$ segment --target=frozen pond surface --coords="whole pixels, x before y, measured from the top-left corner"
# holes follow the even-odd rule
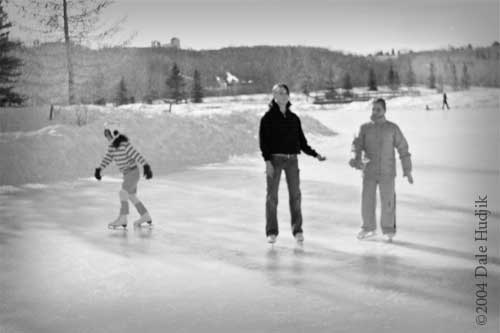
[[[140,181],[140,196],[151,212],[155,225],[153,230],[108,231],[105,225],[117,215],[119,181],[109,176],[99,183],[90,179],[60,184],[3,188],[0,197],[0,332],[383,332],[474,332],[474,257],[475,251],[473,205],[477,195],[487,193],[494,214],[489,219],[488,306],[488,327],[482,332],[498,332],[500,268],[498,252],[499,234],[498,203],[498,99],[488,99],[477,108],[463,97],[458,107],[447,112],[424,112],[423,107],[396,100],[389,104],[388,118],[398,123],[407,137],[414,160],[414,186],[398,177],[396,188],[398,195],[398,233],[393,243],[386,243],[382,237],[360,243],[355,237],[360,225],[361,175],[347,166],[352,136],[369,115],[367,108],[326,111],[305,111],[340,133],[337,137],[309,139],[314,147],[329,158],[324,164],[303,155],[300,161],[302,183],[305,242],[302,248],[296,246],[290,232],[286,186],[281,185],[279,213],[280,235],[274,248],[266,244],[264,234],[264,198],[265,184],[263,163],[258,155],[236,157],[227,162],[157,177],[150,182]],[[129,220],[136,219],[133,210]]]

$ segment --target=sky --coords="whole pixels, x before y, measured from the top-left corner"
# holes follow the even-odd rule
[[[466,45],[485,46],[499,39],[499,0],[308,0],[287,0],[117,0],[103,14],[103,20],[112,21],[124,16],[128,17],[123,30],[115,39],[122,39],[135,34],[130,46],[149,46],[154,39],[166,44],[172,37],[179,37],[183,48],[202,49],[215,49],[231,46],[274,45],[300,45],[324,47],[331,49],[363,54],[372,53],[380,50],[403,49],[422,50]]]

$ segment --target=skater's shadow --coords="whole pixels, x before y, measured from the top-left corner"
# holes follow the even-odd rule
[[[363,283],[367,285],[379,279],[384,281],[388,277],[390,276],[392,281],[394,281],[398,279],[400,275],[400,271],[398,269],[394,269],[394,267],[401,267],[402,264],[397,256],[392,255],[388,254],[378,255],[373,255],[364,255],[360,257],[360,266],[362,274],[360,275],[360,279],[364,280]]]
[[[150,228],[136,228],[134,231],[134,232],[139,238],[144,239],[150,239],[152,236],[152,229]]]
[[[8,240],[8,239],[15,238],[19,238],[19,236],[11,232],[6,232],[0,231],[0,245],[7,244]]]
[[[293,249],[287,248],[286,249],[280,248],[278,249],[273,246],[267,251],[265,269],[270,280],[274,284],[280,285],[285,284],[298,285],[303,283],[304,263],[305,255],[303,247],[297,247]]]
[[[301,257],[305,256],[304,244],[297,244],[295,248],[293,250],[293,254],[297,257]]]
[[[293,250],[293,255],[294,253],[291,269],[292,273],[299,278],[295,280],[295,284],[300,284],[302,280],[301,276],[304,272],[304,262],[306,254],[303,245],[297,245]]]
[[[270,249],[267,251],[266,256],[266,270],[273,272],[278,271],[279,269],[279,258],[277,249],[276,249],[273,244]]]
[[[109,233],[109,236],[107,237],[114,239],[121,239],[128,240],[128,231],[126,230],[117,230],[117,231]]]
[[[396,246],[400,246],[415,250],[423,251],[425,252],[429,252],[433,254],[437,254],[447,256],[459,258],[467,260],[470,260],[470,254],[456,250],[439,247],[428,245],[414,243],[406,241],[397,240],[393,240],[392,244]],[[496,263],[498,264],[498,259]]]

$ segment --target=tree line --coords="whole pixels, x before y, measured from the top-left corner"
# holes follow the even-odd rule
[[[463,86],[478,85],[496,86],[497,67],[484,64],[482,59],[472,63],[469,59],[414,55],[381,61],[366,57],[349,55],[322,49],[299,47],[248,47],[203,51],[116,47],[96,50],[75,46],[74,69],[75,99],[77,103],[113,102],[116,97],[117,86],[122,78],[126,82],[128,97],[134,96],[135,100],[148,102],[159,98],[181,100],[192,98],[196,70],[197,74],[197,88],[204,96],[258,93],[268,93],[274,83],[282,81],[288,83],[293,91],[308,92],[327,89],[329,85],[335,87],[367,87],[372,90],[383,85],[396,89],[402,86],[426,85],[433,88],[449,85],[455,89]],[[17,55],[24,62],[19,90],[43,103],[68,103],[67,84],[65,70],[61,65],[64,61],[64,47],[58,43],[36,47],[22,47],[17,50]],[[215,77],[224,78],[227,71],[246,83],[229,85],[222,90]],[[171,81],[174,65],[179,70],[178,79]],[[172,89],[179,91],[180,96],[172,96]],[[488,81],[481,81],[486,77]]]
[[[173,103],[177,103],[188,100],[188,93],[186,90],[186,84],[185,79],[176,63],[174,63],[171,70],[171,74],[165,82],[168,92],[166,98],[170,100]],[[204,95],[203,88],[201,82],[201,75],[199,71],[195,69],[193,75],[191,88],[189,94],[189,99],[194,103],[202,103]],[[113,101],[118,105],[128,104],[131,103],[135,103],[135,97],[128,91],[126,82],[123,76],[122,76],[119,82],[116,97]],[[159,99],[162,97],[155,91],[151,90],[142,100],[142,101],[150,104]],[[106,100],[102,98],[95,102],[95,104],[105,104]]]
[[[323,90],[334,94],[336,87],[342,87],[346,95],[352,88],[365,86],[374,91],[382,84],[396,90],[403,85],[412,87],[418,84],[440,89],[446,84],[458,89],[475,85],[500,86],[498,63],[500,56],[500,47],[496,41],[491,47],[440,50],[394,55],[388,59],[371,56],[356,55],[314,47],[282,46],[231,47],[218,50],[204,50],[200,51],[157,48],[134,48],[122,46],[93,49],[84,46],[82,41],[91,38],[92,29],[81,28],[96,20],[102,10],[112,4],[111,0],[96,0],[91,2],[48,0],[18,0],[33,3],[41,27],[48,27],[49,32],[63,31],[64,40],[32,46],[23,45],[9,40],[8,35],[9,24],[1,25],[4,32],[0,35],[0,52],[3,68],[0,85],[9,88],[10,95],[4,92],[2,96],[12,96],[8,103],[15,104],[27,99],[34,103],[97,103],[135,101],[151,102],[156,99],[186,100],[201,101],[204,96],[269,92],[273,84],[280,81],[286,82],[295,91],[301,91],[307,94],[312,91]],[[242,80],[240,84],[230,84],[221,88],[217,79],[225,76],[229,72]],[[59,13],[57,22],[51,22],[48,18],[55,13]],[[95,38],[100,38],[110,32],[106,30]],[[7,22],[4,13],[1,20]]]

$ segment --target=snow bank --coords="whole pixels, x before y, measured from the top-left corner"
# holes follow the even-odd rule
[[[153,172],[157,175],[191,166],[224,161],[235,155],[253,153],[258,150],[257,132],[260,118],[256,112],[233,112],[229,114],[213,114],[190,117],[167,113],[158,114],[153,117],[148,113],[117,111],[106,113],[102,118],[86,126],[80,127],[63,124],[45,127],[31,132],[10,132],[0,134],[0,185],[15,185],[29,183],[43,183],[91,176],[103,157],[107,144],[103,135],[103,122],[108,121],[117,123],[122,132],[129,136],[135,147],[142,153],[152,166]],[[317,135],[333,135],[334,133],[318,121],[308,117],[303,117],[303,125],[306,132]],[[109,175],[119,172],[116,167],[112,166],[103,173]]]

